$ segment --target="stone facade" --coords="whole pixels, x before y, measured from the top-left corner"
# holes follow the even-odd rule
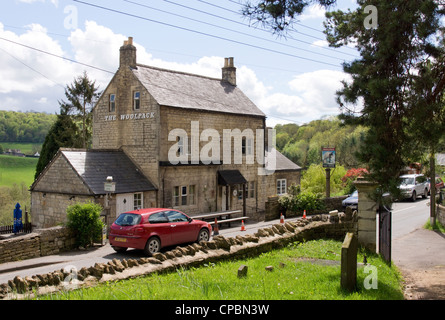
[[[191,215],[215,211],[243,209],[243,214],[257,220],[263,220],[267,197],[277,193],[277,179],[287,179],[287,186],[300,183],[300,168],[280,153],[280,168],[268,175],[260,174],[265,165],[263,157],[257,158],[257,150],[267,150],[268,135],[264,113],[248,99],[236,85],[236,69],[232,58],[226,58],[221,79],[156,68],[138,64],[136,58],[136,50],[130,37],[120,49],[120,66],[93,109],[93,124],[92,149],[85,152],[112,151],[123,152],[142,175],[149,181],[150,189],[142,190],[144,207],[175,207]],[[32,190],[32,215],[40,228],[63,222],[66,208],[74,199],[81,202],[92,200],[104,205],[106,215],[112,221],[119,213],[132,210],[136,195],[131,192],[113,192],[105,197],[103,192],[92,191],[90,186],[85,184],[83,174],[69,162],[60,157],[55,159]],[[219,172],[236,169],[243,182],[226,181],[223,186],[219,180]],[[101,168],[88,168],[90,172]],[[117,185],[122,185],[121,181],[114,180]],[[246,195],[241,191],[246,187]],[[180,158],[179,164],[173,161]]]

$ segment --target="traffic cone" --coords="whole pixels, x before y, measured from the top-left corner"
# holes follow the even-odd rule
[[[241,229],[241,231],[246,231],[244,224],[244,220],[242,220]]]
[[[284,222],[284,217],[282,213],[281,214],[280,219],[280,223],[283,224]]]
[[[304,210],[303,217],[303,219],[306,219],[306,210]]]
[[[215,218],[215,221],[213,231],[213,236],[219,235],[219,230],[217,220],[217,218]]]

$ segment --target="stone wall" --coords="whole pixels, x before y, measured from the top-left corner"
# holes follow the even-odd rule
[[[445,226],[445,206],[439,205],[437,205],[436,208],[436,214],[437,222],[438,220],[441,224],[441,225]]]
[[[276,224],[271,227],[260,229],[254,234],[226,238],[219,235],[206,242],[195,243],[187,246],[179,246],[172,250],[162,253],[157,253],[149,258],[114,260],[107,263],[97,263],[89,268],[85,267],[75,272],[75,277],[66,270],[57,270],[48,274],[36,275],[24,279],[17,277],[8,281],[8,283],[0,284],[0,299],[19,299],[57,291],[92,286],[101,283],[132,278],[158,272],[166,272],[173,271],[179,267],[197,267],[209,263],[226,260],[240,259],[257,256],[262,253],[285,247],[291,243],[327,238],[343,240],[347,232],[357,233],[355,220],[340,218],[339,222],[331,223],[330,215],[318,215],[309,218],[280,224]]]
[[[307,212],[307,214],[320,214],[323,212],[328,212],[336,210],[340,212],[344,210],[342,206],[342,201],[348,197],[346,196],[340,196],[336,197],[324,198],[322,199],[324,206],[323,210],[318,210],[314,212]],[[278,202],[279,196],[268,197],[265,207],[265,220],[268,221],[276,219],[279,219],[281,214],[280,210],[280,206]],[[288,218],[291,217],[302,216],[304,212],[286,212],[285,216]]]
[[[75,248],[75,236],[68,228],[62,227],[52,227],[54,228],[41,229],[37,229],[32,233],[26,235],[5,237],[5,239],[0,240],[0,263],[3,263],[28,259],[55,254]]]

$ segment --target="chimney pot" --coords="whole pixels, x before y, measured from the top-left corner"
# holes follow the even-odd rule
[[[123,67],[129,67],[135,69],[136,67],[136,47],[133,46],[133,38],[129,36],[128,40],[125,40],[123,45],[120,49],[120,68]]]
[[[224,65],[222,69],[222,80],[223,82],[227,82],[234,86],[236,86],[236,69],[234,66],[234,58],[232,57],[227,57],[229,58],[225,58]]]

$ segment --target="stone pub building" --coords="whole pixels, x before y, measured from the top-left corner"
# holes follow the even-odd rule
[[[39,227],[50,227],[66,221],[66,207],[73,203],[91,201],[101,203],[109,224],[121,213],[139,208],[154,207],[177,208],[192,216],[196,214],[228,210],[242,210],[243,215],[256,220],[264,220],[265,203],[269,196],[285,193],[289,185],[300,183],[300,167],[278,152],[268,153],[269,130],[265,126],[266,115],[236,86],[236,69],[232,58],[226,58],[220,79],[152,67],[136,63],[136,49],[130,37],[120,49],[120,63],[118,69],[93,109],[93,140],[91,149],[60,149],[31,187],[31,214],[33,224]],[[104,187],[107,177],[112,177],[115,187],[113,192],[105,191]],[[277,156],[263,157],[269,153]]]

